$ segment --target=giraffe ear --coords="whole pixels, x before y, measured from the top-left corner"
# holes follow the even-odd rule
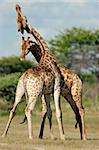
[[[24,37],[22,35],[22,40],[24,40]]]
[[[31,38],[29,37],[26,39],[29,40]]]
[[[24,45],[25,39],[22,35],[22,42]]]

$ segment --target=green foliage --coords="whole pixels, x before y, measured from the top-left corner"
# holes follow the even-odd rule
[[[61,62],[65,63],[67,59],[68,60],[69,58],[69,54],[73,49],[74,46],[76,48],[80,48],[84,45],[95,45],[99,44],[99,30],[94,30],[94,31],[82,29],[83,28],[75,28],[75,27],[71,29],[67,29],[60,33],[59,35],[55,37],[55,39],[50,40],[49,43],[51,46],[52,51],[58,58],[58,60],[59,58]]]
[[[0,78],[0,97],[2,97],[8,101],[9,101],[13,102],[14,100],[16,88],[16,86],[18,82],[19,78],[21,75],[21,73],[19,72],[17,73],[13,73],[8,75],[2,76]]]
[[[7,73],[5,74],[18,72],[23,72],[29,68],[33,66],[32,62],[28,61],[21,61],[19,57],[12,56],[10,57],[4,57],[0,59],[0,69],[1,73]]]
[[[24,72],[29,68],[33,67],[34,66],[32,62],[30,61],[21,61],[19,57],[12,56],[10,57],[4,57],[0,59],[0,97],[4,97],[2,98],[5,99],[10,102],[13,102],[14,100],[16,88],[16,86],[20,76],[22,75],[22,72]]]
[[[95,84],[96,82],[96,78],[95,74],[88,75],[86,74],[81,74],[80,77],[84,82],[88,82],[90,84]]]

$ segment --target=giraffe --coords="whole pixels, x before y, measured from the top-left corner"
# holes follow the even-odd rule
[[[16,109],[18,105],[21,101],[21,97],[23,96],[24,92],[27,98],[27,106],[25,110],[25,112],[28,122],[29,138],[32,139],[32,133],[31,118],[31,114],[35,106],[37,99],[37,97],[43,95],[42,97],[43,101],[45,98],[48,111],[50,127],[50,135],[52,140],[53,138],[53,132],[51,126],[51,113],[49,99],[48,95],[53,94],[54,80],[55,80],[53,76],[50,72],[46,72],[44,69],[39,66],[31,69],[28,69],[20,78],[17,86],[15,102],[14,101],[14,105],[10,113],[9,119],[8,121],[5,129],[2,136],[4,137],[6,136],[11,123],[13,118],[14,118],[15,112]],[[69,91],[67,87],[65,86],[66,89],[63,90],[65,90],[65,94],[67,95]],[[75,113],[78,114],[77,110],[74,106]],[[43,118],[43,121],[45,116],[46,118],[46,111]],[[25,55],[23,55],[21,56],[25,58]],[[25,48],[25,46],[22,47]],[[62,139],[64,138],[62,137],[61,137]],[[42,130],[41,133],[42,135]],[[23,53],[23,50],[22,51]]]
[[[62,115],[60,104],[60,73],[58,69],[57,68],[56,63],[55,63],[53,58],[51,59],[47,59],[49,58],[52,56],[48,53],[47,49],[43,55],[43,59],[41,59],[38,67],[37,68],[38,72],[35,73],[39,74],[39,70],[41,70],[43,73],[45,69],[45,72],[51,72],[51,73],[54,77],[55,78],[54,85],[53,90],[54,88],[53,96],[54,94],[54,99],[56,111],[56,115],[59,128],[60,133],[60,137],[61,139],[65,139],[64,131],[63,126],[62,117],[61,113]],[[41,74],[41,75],[38,79],[38,81],[41,83],[37,84],[36,83],[37,79],[35,79],[37,77],[32,76],[35,78],[32,79],[33,84],[34,83],[32,88],[31,89],[31,82],[27,81],[27,84],[29,83],[28,82],[30,82],[29,86],[28,84],[27,86],[26,84],[27,90],[26,94],[27,92],[29,96],[29,100],[26,110],[26,114],[28,122],[29,138],[32,139],[32,135],[31,122],[31,112],[33,109],[35,105],[36,101],[37,98],[41,91],[42,91],[44,82],[44,78],[41,76],[45,76]],[[12,110],[6,127],[4,132],[3,136],[5,136],[9,127],[11,121],[13,117],[12,113],[16,108],[16,101],[17,101],[19,100],[15,100],[15,104],[13,109]],[[47,56],[49,55],[47,58],[46,56],[47,53]],[[41,81],[42,79],[42,83]],[[36,87],[37,85],[37,89]],[[32,90],[32,94],[31,92]],[[34,79],[34,81],[33,80]]]
[[[5,137],[7,135],[8,131],[9,128],[13,118],[14,118],[15,114],[15,111],[18,105],[21,101],[22,96],[25,94],[27,98],[26,101],[27,99],[27,105],[25,109],[25,114],[27,118],[28,123],[28,127],[29,139],[31,139],[33,138],[32,131],[31,117],[33,109],[34,109],[38,96],[40,96],[44,93],[46,97],[46,94],[52,93],[52,92],[54,85],[54,76],[49,72],[45,72],[45,70],[39,66],[38,66],[30,69],[29,69],[24,73],[23,74],[20,78],[17,86],[16,93],[15,101],[12,109],[10,112],[9,118],[7,124],[3,133],[2,137]],[[48,74],[50,78],[48,85],[48,88],[46,84],[47,83],[45,83],[48,77],[47,78]],[[51,137],[52,139],[53,137],[52,129],[50,127]],[[65,138],[61,136],[61,138],[61,139]],[[59,134],[61,135],[61,133]]]
[[[33,28],[31,29],[28,24],[27,21],[26,17],[24,17],[24,16],[19,5],[16,5],[16,9],[18,16],[19,18],[20,16],[20,20],[18,18],[18,27],[19,27],[19,24],[21,24],[20,27],[22,28],[18,28],[19,29],[17,30],[22,32],[20,33],[23,33],[25,29],[26,31],[26,32],[32,35],[36,39],[37,43],[39,46],[41,50],[42,54],[45,57],[42,57],[40,61],[43,62],[43,66],[44,65],[44,61],[41,60],[44,59],[42,60],[46,59],[47,61],[47,68],[48,66],[50,61],[55,63],[57,67],[60,72],[61,76],[64,77],[64,81],[65,81],[71,93],[73,98],[76,103],[77,106],[79,110],[79,112],[81,116],[81,124],[80,129],[82,133],[81,139],[84,139],[85,141],[86,137],[85,125],[84,118],[84,108],[82,104],[82,98],[81,100],[82,94],[82,83],[80,79],[77,75],[73,73],[68,69],[64,68],[61,64],[57,63],[56,59],[52,57],[53,56],[49,54],[49,49],[45,41],[41,35],[40,35],[38,31]],[[21,22],[19,21],[21,20]],[[82,125],[82,129],[81,127]]]
[[[43,53],[42,58],[41,58],[39,63],[40,67],[44,68],[46,70],[44,71],[49,71],[53,74],[55,78],[54,89],[54,100],[56,108],[56,115],[57,119],[60,132],[61,138],[65,139],[63,125],[62,119],[62,115],[61,108],[59,103],[60,99],[60,85],[61,75],[56,62],[52,55],[49,52],[49,47],[48,49],[46,42],[45,44],[43,39],[38,32],[37,33],[35,29],[33,29],[31,30],[28,26],[26,22],[27,22],[26,16],[25,18],[24,16],[19,5],[16,5],[16,9],[18,16],[18,31],[22,31],[20,32],[24,33],[24,29],[28,28],[27,29],[26,31],[30,34],[33,35],[36,40],[40,46],[41,49]],[[43,44],[42,45],[41,40],[43,40]],[[38,34],[38,36],[35,35]]]
[[[68,101],[72,108],[75,114],[77,119],[77,123],[79,123],[81,138],[85,140],[86,138],[85,126],[86,125],[82,126],[84,122],[81,122],[84,120],[83,116],[80,117],[82,117],[83,120],[80,121],[79,117],[79,112],[81,112],[84,113],[84,110],[81,99],[82,89],[82,83],[80,79],[77,74],[76,74],[70,70],[64,67],[60,64],[58,64],[58,66],[60,70],[62,73],[63,78],[61,82],[61,95]],[[30,40],[29,41],[29,37],[26,41],[23,37],[22,42],[22,52],[21,59],[26,59],[26,55],[30,52],[33,54],[39,64],[39,62],[42,56],[42,52],[39,46],[40,45],[36,45],[38,44],[34,42]],[[43,98],[43,106],[44,104],[43,109],[44,109],[43,116],[44,119],[42,120],[40,133],[39,136],[41,139],[43,135],[44,121],[45,123],[46,113],[46,104],[44,102],[44,96]],[[79,111],[78,113],[77,108],[79,108]],[[45,109],[44,107],[45,105]],[[81,113],[80,114],[81,115]]]

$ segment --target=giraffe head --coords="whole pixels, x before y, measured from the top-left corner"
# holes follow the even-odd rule
[[[40,61],[41,57],[41,51],[39,45],[35,42],[29,39],[31,38],[29,36],[26,40],[23,36],[22,38],[21,51],[21,58],[22,62],[24,60],[26,60],[26,55],[30,52],[33,54],[37,61],[38,63]]]
[[[22,37],[22,41],[21,50],[22,54],[21,52],[21,58],[22,62],[24,60],[26,60],[26,55],[29,53],[28,48],[30,47],[31,43],[33,43],[30,39],[30,37],[26,38],[28,39],[26,41],[24,37]]]
[[[18,20],[17,18],[18,28],[18,32],[21,32],[23,34],[24,33],[24,29],[28,28],[27,25],[27,20],[26,16],[24,16],[21,10],[21,7],[17,4],[16,3],[16,8],[17,16]],[[29,30],[28,31],[29,33]]]

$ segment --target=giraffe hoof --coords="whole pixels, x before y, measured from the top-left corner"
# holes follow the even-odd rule
[[[31,137],[29,137],[30,140],[34,140],[33,139],[32,135]]]
[[[39,135],[39,139],[43,139],[43,136]]]
[[[54,140],[55,138],[52,134],[51,136],[51,140]]]
[[[65,140],[65,135],[62,135],[61,138],[61,140]]]
[[[3,138],[7,135],[4,134],[2,134],[1,137]]]
[[[86,141],[87,139],[87,137],[85,137],[81,140]]]

